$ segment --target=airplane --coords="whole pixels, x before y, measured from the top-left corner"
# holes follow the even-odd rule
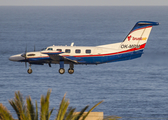
[[[50,68],[52,64],[59,64],[60,68],[58,73],[63,74],[65,73],[64,64],[69,64],[68,74],[73,74],[74,72],[74,65],[79,64],[84,64],[86,65],[93,64],[97,65],[98,64],[113,62],[129,60],[141,57],[142,54],[148,39],[150,33],[153,26],[156,26],[160,24],[158,22],[144,21],[138,21],[126,37],[123,42],[116,43],[103,45],[95,46],[74,46],[74,43],[71,44],[71,46],[50,46],[40,51],[29,52],[25,51],[24,53],[11,56],[9,58],[10,61],[25,62],[26,67],[28,61],[29,65],[29,69],[26,71],[30,74],[32,73],[31,64],[40,65],[48,64]]]

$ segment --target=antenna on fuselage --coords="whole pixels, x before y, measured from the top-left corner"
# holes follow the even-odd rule
[[[35,44],[34,46],[34,53],[35,51]]]
[[[72,47],[74,44],[74,42],[72,42],[71,45]]]

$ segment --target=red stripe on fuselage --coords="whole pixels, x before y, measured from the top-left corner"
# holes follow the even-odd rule
[[[120,54],[130,52],[132,52],[137,50],[141,50],[141,49],[145,48],[146,43],[142,45],[138,48],[134,48],[127,50],[114,53],[103,54],[91,55],[84,55],[72,56],[75,57],[89,57],[102,56],[106,56]],[[66,57],[66,56],[65,55],[65,57]]]

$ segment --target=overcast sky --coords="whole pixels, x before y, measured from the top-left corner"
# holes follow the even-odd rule
[[[168,6],[168,0],[0,0],[0,6]]]

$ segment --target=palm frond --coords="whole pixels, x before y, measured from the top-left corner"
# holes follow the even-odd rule
[[[53,108],[49,111],[48,118],[49,119],[52,113],[55,108]]]
[[[15,91],[15,96],[13,100],[11,100],[13,99],[9,100],[9,102],[15,111],[17,115],[19,120],[29,120],[30,119],[27,113],[26,104],[25,106],[24,101],[21,93],[20,92],[20,91],[16,92]]]
[[[54,109],[54,107],[50,112],[49,109],[49,102],[51,91],[52,90],[48,90],[47,93],[47,95],[45,96],[42,95],[41,98],[41,107],[40,120],[49,120],[51,114]]]
[[[22,120],[20,118],[20,114],[18,109],[16,105],[13,100],[9,100],[10,105],[12,106],[15,111],[17,115],[19,120]]]
[[[69,101],[68,100],[66,101],[65,102],[63,109],[61,111],[60,120],[63,120],[66,112],[69,105]]]
[[[35,120],[38,120],[38,109],[37,100],[35,101],[36,107],[36,111],[35,116]]]
[[[14,120],[12,116],[6,107],[2,105],[4,104],[0,103],[0,120]]]
[[[30,96],[26,98],[27,106],[28,116],[30,116],[31,120],[35,120],[35,115],[34,106],[31,100],[31,97]]]
[[[70,107],[66,113],[64,119],[65,120],[73,120],[75,118],[74,113],[76,108],[74,108]]]
[[[67,100],[65,99],[66,93],[65,93],[63,98],[60,104],[60,106],[58,110],[57,116],[56,116],[55,120],[63,120],[65,116],[67,109],[69,105],[69,100]]]
[[[15,111],[17,115],[19,120],[21,120],[21,116],[22,112],[21,114],[22,109],[21,105],[22,107],[22,102],[19,104],[20,101],[22,101],[22,95],[21,97],[19,90],[18,93],[16,91],[15,94],[14,101],[13,99],[9,100],[10,105],[12,106]],[[18,94],[19,94],[19,95],[18,96]]]
[[[45,101],[45,99],[43,95],[41,97],[41,102],[40,103],[41,107],[40,116],[40,120],[44,120],[45,118],[45,109],[46,109],[44,105]]]
[[[89,106],[88,104],[86,107],[82,109],[80,113],[76,116],[75,120],[79,120],[83,115],[85,111]]]
[[[101,101],[95,105],[88,111],[86,115],[85,114],[82,120],[86,120],[85,119],[93,109],[103,102],[103,100]]]
[[[25,109],[26,111],[24,104],[23,96],[21,95],[20,91],[16,92],[15,93],[14,104],[15,104],[19,112],[18,114],[20,114],[20,119],[22,120],[26,120]]]

